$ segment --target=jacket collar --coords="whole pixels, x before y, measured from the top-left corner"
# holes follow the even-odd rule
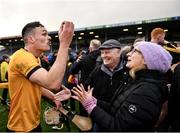
[[[101,66],[101,70],[107,74],[112,77],[114,73],[115,73],[123,69],[124,65],[123,61],[120,60],[119,64],[117,66],[114,70],[115,71],[112,71],[103,64]]]

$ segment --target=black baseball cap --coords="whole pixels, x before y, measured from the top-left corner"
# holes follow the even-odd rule
[[[100,51],[102,49],[110,49],[114,48],[121,49],[121,45],[120,42],[114,39],[111,39],[106,41],[99,47]]]

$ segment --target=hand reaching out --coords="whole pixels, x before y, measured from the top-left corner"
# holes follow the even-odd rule
[[[72,92],[76,95],[74,96],[70,96],[73,98],[81,102],[83,106],[86,110],[88,113],[89,114],[91,113],[95,106],[96,106],[97,102],[96,98],[95,98],[92,96],[93,88],[90,89],[90,86],[88,86],[88,91],[85,91],[84,87],[81,83],[80,86],[78,84],[77,87],[73,87]]]
[[[70,90],[63,85],[61,86],[62,88],[62,90],[55,94],[54,99],[59,101],[63,101],[69,99],[71,97],[71,93]]]
[[[77,85],[77,87],[73,87],[72,92],[76,95],[74,96],[70,96],[73,98],[81,102],[82,103],[91,98],[92,96],[92,94],[93,88],[90,89],[90,86],[88,86],[88,91],[85,91],[84,87],[81,83],[80,85]]]

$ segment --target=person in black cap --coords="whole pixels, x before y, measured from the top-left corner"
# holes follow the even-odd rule
[[[89,85],[94,88],[93,95],[95,97],[103,101],[110,102],[110,101],[113,96],[113,95],[120,86],[128,84],[127,83],[128,78],[128,74],[126,71],[125,67],[125,63],[123,59],[121,57],[121,44],[117,40],[112,39],[105,41],[99,48],[99,49],[101,52],[101,57],[103,62],[102,65],[101,65],[97,67],[93,70],[84,84],[86,86],[85,88]],[[97,131],[97,126],[95,123],[93,131]]]
[[[100,50],[103,49],[113,49],[114,48],[121,49],[121,45],[120,42],[116,41],[118,40],[111,39],[106,41],[100,46],[99,50],[100,48]]]
[[[122,82],[126,76],[122,76],[124,75],[124,67],[125,63],[122,59],[121,61],[121,44],[117,40],[112,39],[105,41],[99,48],[99,49],[101,52],[101,57],[103,62],[102,65],[99,66],[94,69],[84,84],[85,86],[90,85],[95,88],[94,89],[93,95],[98,98],[105,101],[109,101],[111,98],[116,89],[122,84]]]

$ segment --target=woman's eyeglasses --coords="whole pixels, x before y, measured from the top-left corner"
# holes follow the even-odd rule
[[[133,48],[131,52],[134,53],[136,53],[134,52],[142,54],[141,51],[136,48]]]

